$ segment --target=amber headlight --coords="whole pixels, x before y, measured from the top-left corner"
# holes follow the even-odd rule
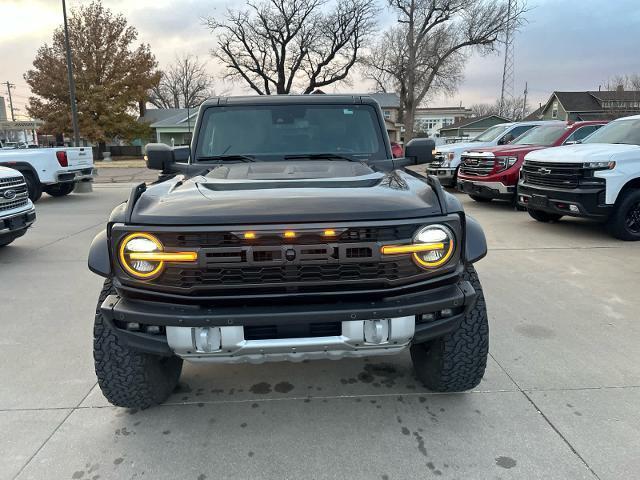
[[[175,263],[192,262],[197,261],[197,252],[192,251],[184,252],[165,252],[162,244],[158,238],[151,234],[145,233],[133,233],[128,235],[121,241],[119,249],[119,256],[120,264],[126,272],[135,278],[142,279],[150,279],[159,275],[167,262]]]
[[[449,228],[443,225],[431,225],[422,228],[415,234],[411,245],[391,245],[383,246],[381,250],[384,255],[405,254],[411,254],[415,262],[424,269],[434,269],[443,266],[451,257],[455,249],[454,238],[453,234]]]

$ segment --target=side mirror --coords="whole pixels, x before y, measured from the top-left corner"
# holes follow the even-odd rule
[[[146,160],[147,168],[154,170],[160,170],[166,172],[170,171],[172,165],[176,162],[174,149],[165,144],[159,143],[151,143],[146,146]]]
[[[405,147],[405,157],[413,160],[415,165],[431,163],[433,160],[433,152],[435,149],[435,141],[427,138],[414,138],[407,143]]]

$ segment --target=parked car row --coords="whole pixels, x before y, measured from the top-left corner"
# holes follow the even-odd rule
[[[566,123],[562,122],[546,122],[531,129],[506,145],[483,148],[466,147],[460,155],[460,165],[455,174],[457,189],[480,203],[497,199],[510,201],[527,210],[532,218],[541,222],[559,221],[563,216],[582,217],[604,222],[613,236],[623,240],[640,240],[640,115],[618,119],[609,123],[600,121]]]
[[[36,218],[34,203],[39,200],[43,192],[55,197],[65,196],[71,193],[79,182],[92,182],[94,175],[93,155],[91,148],[69,148],[61,147],[48,149],[3,149],[0,153],[0,247],[6,246],[25,234]]]

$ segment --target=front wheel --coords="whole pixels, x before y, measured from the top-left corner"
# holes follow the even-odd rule
[[[479,384],[484,374],[487,362],[489,341],[489,331],[486,308],[481,285],[477,274],[473,265],[468,264],[463,274],[463,278],[471,283],[477,294],[476,301],[473,307],[467,311],[459,327],[444,336],[425,343],[412,345],[410,352],[415,372],[419,380],[430,390],[441,392],[457,392],[472,389]]]
[[[24,173],[24,176],[28,191],[29,199],[34,203],[38,201],[41,198],[43,190],[42,191],[42,186],[37,178],[31,173],[27,172],[28,173]]]
[[[561,219],[563,215],[551,213],[539,210],[528,209],[527,211],[532,218],[540,222],[544,223],[555,222]]]
[[[640,240],[640,190],[626,190],[622,195],[613,213],[608,221],[608,229],[613,236],[619,239],[627,241],[636,241]]]
[[[51,196],[56,197],[60,197],[65,196],[69,194],[74,190],[75,184],[73,183],[59,183],[57,184],[49,185],[44,188],[44,191]]]
[[[103,394],[111,404],[122,407],[143,409],[161,403],[166,400],[178,384],[182,366],[182,359],[176,356],[164,357],[140,352],[133,349],[125,342],[121,340],[110,323],[101,315],[100,306],[107,296],[115,293],[111,279],[107,279],[100,295],[96,311],[94,327],[94,357],[95,369],[99,385]]]

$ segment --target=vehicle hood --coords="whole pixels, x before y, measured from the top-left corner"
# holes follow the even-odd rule
[[[458,157],[462,152],[470,150],[490,146],[493,144],[484,142],[467,142],[463,143],[456,143],[440,147],[436,147],[437,152],[454,152]]]
[[[188,178],[181,176],[148,187],[138,200],[132,212],[131,222],[136,224],[199,225],[229,225],[331,221],[402,219],[439,215],[442,211],[436,195],[426,182],[403,171],[375,172],[363,163],[305,161],[300,163],[286,162],[269,162],[233,164],[216,168],[207,174]]]
[[[548,147],[541,145],[503,145],[499,146],[478,148],[472,148],[466,151],[477,153],[492,153],[496,156],[522,156],[532,151],[543,149]]]
[[[0,166],[0,178],[5,178],[12,177],[21,176],[21,173],[13,169],[5,167]]]
[[[637,156],[640,152],[640,146],[634,145],[612,144],[602,144],[594,143],[592,144],[581,144],[557,147],[540,150],[529,153],[525,158],[525,160],[547,162],[570,163],[577,163],[603,161],[622,160],[631,155]]]

